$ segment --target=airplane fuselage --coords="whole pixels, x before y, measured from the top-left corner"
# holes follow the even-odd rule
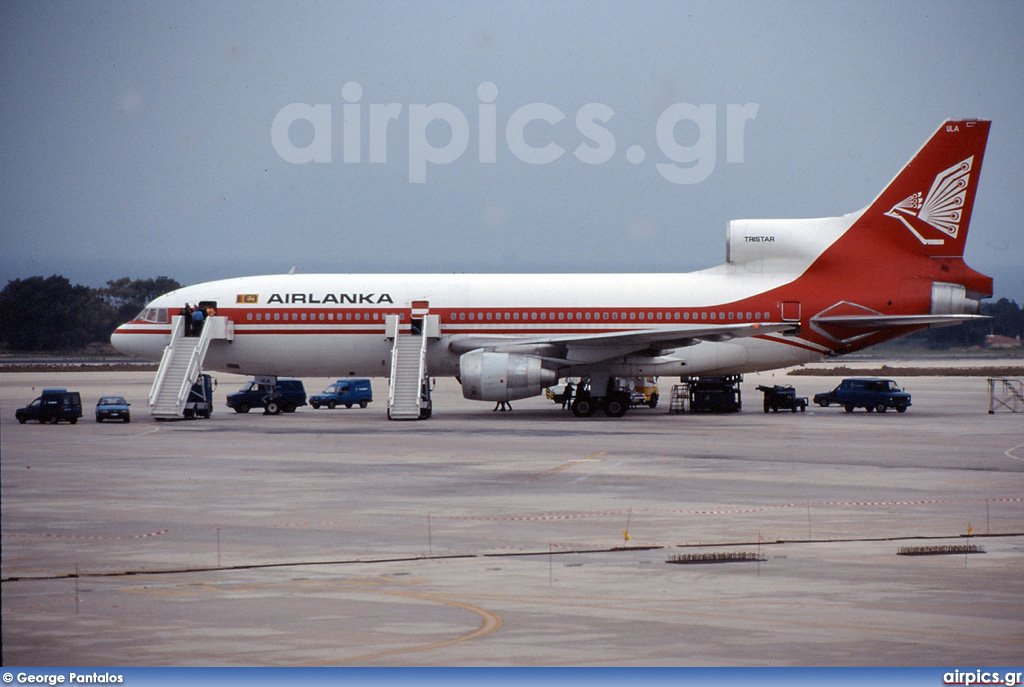
[[[158,359],[170,339],[169,319],[186,303],[215,302],[218,314],[233,321],[233,340],[212,342],[203,367],[228,372],[298,376],[389,376],[392,341],[386,336],[385,317],[398,314],[403,331],[410,329],[412,301],[426,301],[439,322],[439,341],[428,348],[429,367],[433,375],[457,375],[460,356],[449,349],[452,342],[467,336],[506,337],[581,334],[667,329],[684,324],[781,322],[782,303],[764,294],[786,281],[778,276],[733,275],[723,268],[687,274],[583,274],[385,275],[363,274],[277,275],[228,279],[183,288],[153,300],[141,318],[119,328],[112,339],[119,349],[144,358]],[[738,373],[808,362],[832,354],[828,347],[791,337],[767,335],[763,338],[739,339],[726,343],[701,342],[684,348],[661,350],[612,365],[614,376]]]

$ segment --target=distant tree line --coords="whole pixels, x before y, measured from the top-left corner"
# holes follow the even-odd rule
[[[37,276],[9,281],[0,294],[0,347],[7,350],[28,351],[56,351],[81,349],[95,343],[106,343],[115,327],[131,319],[149,302],[156,297],[181,286],[176,280],[163,276],[152,279],[133,280],[129,277],[108,281],[105,288],[94,288],[73,284],[63,276],[54,275],[50,277]]]
[[[47,278],[40,276],[11,280],[0,293],[0,348],[21,351],[53,351],[81,349],[96,343],[106,343],[115,327],[131,319],[149,302],[161,294],[182,287],[176,280],[163,276],[152,279],[133,280],[129,277],[108,281],[105,288],[94,288],[73,284],[62,276],[55,275]],[[1003,298],[993,303],[986,303],[981,306],[981,314],[988,315],[991,319],[969,322],[957,326],[929,329],[904,338],[908,342],[915,342],[932,349],[966,348],[983,345],[986,335],[993,334],[1024,338],[1024,310],[1013,301]]]
[[[918,342],[929,348],[939,350],[954,348],[968,348],[982,345],[987,335],[992,334],[1010,337],[1020,337],[1024,340],[1024,310],[1014,301],[1004,298],[992,303],[982,303],[979,314],[988,316],[992,319],[972,321],[954,326],[927,329],[904,338],[908,342]]]

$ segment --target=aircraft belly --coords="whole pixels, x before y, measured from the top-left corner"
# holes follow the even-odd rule
[[[233,342],[212,341],[204,365],[206,369],[243,374],[270,374],[280,376],[389,376],[390,370],[391,342],[380,335],[365,335],[311,334],[307,335],[281,334],[257,334],[236,337]]]

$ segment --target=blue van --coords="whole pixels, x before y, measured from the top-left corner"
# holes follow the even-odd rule
[[[868,412],[875,411],[883,414],[887,409],[892,408],[903,414],[911,404],[911,394],[901,390],[893,380],[874,378],[849,378],[843,380],[833,391],[816,394],[812,400],[821,407],[827,407],[833,403],[843,406],[848,413],[859,407],[865,408]]]
[[[309,403],[315,410],[323,406],[332,409],[342,403],[347,409],[357,404],[361,408],[366,408],[368,403],[372,402],[372,392],[370,380],[363,378],[339,379],[321,393],[309,396]]]
[[[301,381],[296,379],[278,379],[275,385],[264,384],[256,380],[250,382],[240,390],[227,396],[227,406],[239,413],[248,413],[251,408],[264,408],[264,414],[276,415],[282,412],[293,413],[298,407],[306,405],[307,400],[305,390]]]
[[[83,416],[80,396],[79,392],[69,392],[63,388],[44,388],[41,395],[27,406],[16,410],[16,418],[19,423],[24,424],[30,419],[43,423],[50,422],[55,424],[65,419],[72,424],[76,424],[78,419]]]

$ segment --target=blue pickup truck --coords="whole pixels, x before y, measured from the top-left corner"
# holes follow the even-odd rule
[[[813,398],[814,403],[822,407],[827,407],[832,404],[839,404],[849,413],[858,408],[865,408],[868,412],[875,411],[883,414],[890,407],[902,414],[911,404],[911,394],[901,390],[893,380],[874,378],[851,378],[843,380],[833,391],[816,394]]]
[[[329,409],[333,409],[340,404],[348,408],[358,404],[360,408],[365,408],[373,399],[370,379],[362,378],[338,379],[321,393],[309,396],[309,403],[315,410],[323,406]]]

